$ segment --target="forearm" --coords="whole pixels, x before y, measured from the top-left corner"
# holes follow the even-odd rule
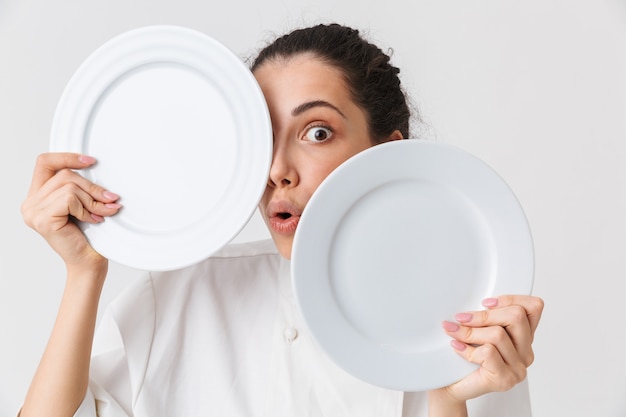
[[[68,278],[55,323],[50,338],[28,392],[20,415],[21,417],[38,416],[72,416],[82,401],[87,389],[89,377],[89,366],[99,299],[106,274],[106,265],[85,273],[68,271]]]
[[[468,417],[467,413],[466,402],[455,399],[450,394],[444,387],[440,389],[432,390],[428,392],[428,417]]]

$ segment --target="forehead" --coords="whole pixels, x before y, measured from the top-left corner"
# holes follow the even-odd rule
[[[352,101],[342,72],[313,54],[301,54],[289,58],[267,61],[255,70],[254,74],[267,100],[271,105],[275,101],[279,101],[285,105],[297,106],[304,101],[320,99],[335,101],[339,104]]]

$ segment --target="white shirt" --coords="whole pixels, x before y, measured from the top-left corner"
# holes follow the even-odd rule
[[[426,394],[397,392],[370,385],[349,375],[331,362],[315,343],[304,324],[294,300],[288,262],[279,256],[271,240],[226,247],[212,258],[182,270],[149,274],[131,285],[110,305],[101,322],[94,342],[89,391],[76,416],[123,417],[197,416],[338,417],[350,416],[367,417],[414,417],[427,415]],[[524,381],[511,391],[486,395],[469,403],[470,416],[527,417],[531,415],[527,385]]]

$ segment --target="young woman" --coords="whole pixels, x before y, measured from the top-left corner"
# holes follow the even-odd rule
[[[26,223],[40,233],[63,259],[67,267],[66,287],[52,334],[21,411],[22,416],[327,416],[464,416],[469,410],[483,416],[530,416],[525,378],[526,370],[533,360],[532,341],[543,307],[541,298],[507,295],[484,301],[486,311],[460,312],[456,322],[444,322],[442,330],[452,337],[452,347],[464,358],[481,366],[473,373],[455,384],[426,393],[402,393],[375,387],[351,377],[331,363],[317,348],[299,316],[290,285],[289,264],[292,244],[299,217],[313,192],[330,172],[349,157],[375,144],[409,136],[409,111],[396,69],[380,49],[361,38],[356,30],[333,24],[301,29],[281,37],[261,51],[251,68],[267,100],[273,125],[274,154],[266,189],[259,207],[273,240],[226,247],[210,259],[179,271],[147,274],[145,278],[135,283],[110,306],[94,341],[97,305],[107,272],[107,260],[93,250],[70,218],[95,224],[119,211],[118,196],[74,173],[96,162],[89,156],[63,153],[42,155],[37,162],[29,194],[22,207]]]

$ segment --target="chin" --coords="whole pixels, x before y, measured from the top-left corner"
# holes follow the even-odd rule
[[[290,260],[291,258],[293,239],[287,239],[281,236],[273,236],[273,239],[276,246],[280,255],[285,259]]]

